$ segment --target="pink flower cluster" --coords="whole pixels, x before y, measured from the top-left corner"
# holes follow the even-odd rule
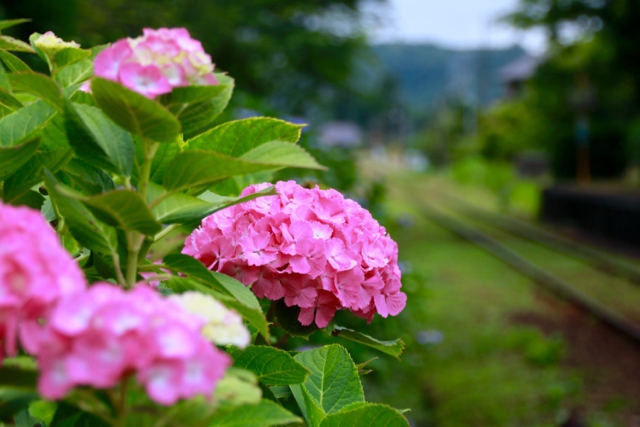
[[[300,306],[299,320],[304,326],[315,322],[318,327],[326,327],[339,309],[348,309],[357,315],[371,321],[376,312],[384,317],[400,313],[406,305],[406,295],[401,292],[401,274],[397,264],[397,245],[371,215],[357,203],[344,197],[336,190],[305,189],[292,181],[276,183],[278,196],[267,196],[219,211],[204,219],[200,227],[189,236],[182,252],[198,259],[209,269],[224,273],[251,287],[256,296],[276,300],[283,298],[288,306]],[[271,185],[265,183],[245,188],[241,196],[252,194]]]
[[[39,212],[25,207],[18,207],[0,203],[0,345],[0,363],[4,355],[15,355],[19,330],[27,326],[36,327],[40,319],[47,316],[53,304],[63,296],[83,290],[86,286],[86,281],[80,268],[60,244],[58,236],[45,220]]]
[[[211,61],[211,57],[205,52],[200,42],[191,38],[189,32],[183,28],[161,28],[157,30],[145,28],[142,36],[134,39],[121,39],[99,53],[94,60],[94,74],[99,77],[118,82],[128,88],[149,98],[168,93],[175,87],[194,85],[217,85],[218,81],[213,73],[214,66]]]
[[[147,285],[139,285],[129,292],[108,283],[94,284],[87,292],[81,292],[62,298],[53,310],[44,329],[32,328],[25,330],[22,336],[23,344],[27,350],[37,355],[40,369],[39,390],[44,397],[50,399],[62,398],[75,385],[88,385],[98,388],[114,387],[126,374],[135,374],[138,382],[144,385],[149,396],[160,404],[171,405],[181,398],[187,398],[199,394],[210,396],[232,361],[228,355],[211,345],[200,332],[206,321],[185,311],[180,305],[163,297]]]

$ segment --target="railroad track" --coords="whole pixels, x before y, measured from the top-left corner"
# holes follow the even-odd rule
[[[572,303],[633,340],[636,344],[640,345],[640,326],[626,317],[554,274],[550,272],[471,224],[432,205],[427,206],[423,205],[420,210],[429,220],[469,241],[509,265],[516,270],[560,297]],[[454,207],[446,205],[446,208],[470,218],[487,226],[537,243],[557,252],[577,258],[591,266],[612,274],[622,276],[636,283],[640,282],[640,270],[633,265],[574,243],[531,225],[503,215],[499,215],[480,210],[468,204],[456,203]]]
[[[602,271],[623,277],[636,284],[640,284],[640,267],[628,262],[611,256],[557,235],[528,223],[509,216],[480,209],[457,197],[449,195],[444,196],[453,210],[467,217],[539,244],[564,255],[568,255],[580,260]]]

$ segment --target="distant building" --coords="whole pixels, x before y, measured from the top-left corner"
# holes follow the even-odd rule
[[[361,128],[356,124],[352,122],[342,121],[332,121],[324,124],[318,127],[319,133],[318,140],[321,145],[329,147],[337,147],[352,148],[360,146],[363,142],[364,134]]]
[[[519,95],[522,91],[523,84],[533,76],[541,63],[541,59],[528,55],[523,55],[500,69],[499,73],[501,81],[503,85],[506,97],[511,98]]]

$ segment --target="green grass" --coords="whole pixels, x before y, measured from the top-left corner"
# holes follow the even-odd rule
[[[427,279],[409,287],[407,312],[395,319],[386,319],[386,332],[395,329],[401,332],[408,346],[401,365],[384,360],[371,362],[374,377],[364,382],[369,396],[399,407],[413,407],[407,415],[416,426],[456,427],[461,426],[554,426],[566,419],[571,409],[583,401],[583,372],[568,368],[562,362],[567,351],[560,335],[546,336],[535,327],[515,323],[511,317],[516,314],[534,314],[550,319],[557,319],[558,313],[538,298],[539,292],[535,284],[481,249],[430,222],[420,215],[420,206],[429,201],[428,189],[441,182],[443,178],[397,173],[386,176],[388,190],[387,213],[394,219],[410,213],[416,221],[411,228],[391,227],[392,237],[399,243],[400,261],[409,262],[417,276]],[[568,280],[589,283],[595,289],[600,277],[592,277],[593,272],[585,270],[573,259],[551,255],[532,244],[519,242],[517,249],[537,262],[546,263]],[[623,425],[616,415],[616,411],[606,408],[588,408],[589,426],[610,426]],[[438,344],[419,344],[415,338],[420,330],[439,330],[445,338]],[[487,207],[491,204],[483,194],[466,189],[469,194]],[[370,327],[381,328],[377,318]]]

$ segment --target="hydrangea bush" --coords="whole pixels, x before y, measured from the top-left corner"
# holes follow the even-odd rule
[[[401,290],[397,245],[367,211],[332,189],[304,188],[294,182],[264,183],[270,172],[287,167],[324,168],[296,144],[302,126],[266,117],[217,123],[233,92],[233,78],[215,72],[211,59],[185,29],[144,29],[142,36],[88,49],[49,33],[32,35],[29,44],[0,34],[0,424],[63,426],[270,426],[292,424],[325,427],[344,425],[367,426],[409,426],[401,412],[382,404],[366,403],[359,377],[360,371],[345,348],[336,343],[299,352],[281,348],[289,336],[307,338],[318,331],[348,339],[398,358],[403,349],[402,341],[382,341],[335,324],[334,314],[343,309],[370,322],[376,316],[396,315],[405,307],[406,295]],[[47,64],[49,74],[36,73],[11,51],[37,55]],[[0,21],[0,30],[23,21]]]

